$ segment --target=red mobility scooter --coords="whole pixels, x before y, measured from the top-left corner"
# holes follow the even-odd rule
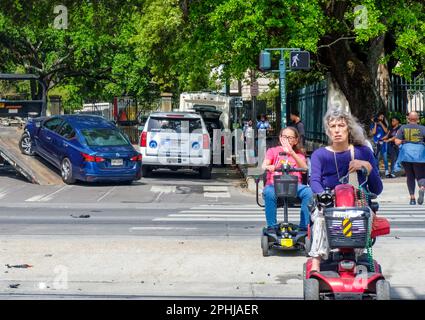
[[[379,235],[389,234],[390,226],[387,219],[375,216],[380,204],[373,201],[377,196],[368,192],[361,186],[355,189],[351,184],[342,184],[335,187],[334,191],[328,190],[317,196],[316,204],[323,212],[327,238],[330,249],[329,258],[321,262],[320,271],[311,272],[312,262],[310,257],[304,265],[304,274],[303,285],[304,299],[308,300],[331,299],[345,299],[356,300],[367,299],[390,300],[390,284],[385,279],[380,265],[373,258],[371,248]],[[309,228],[308,239],[309,244],[314,240]]]

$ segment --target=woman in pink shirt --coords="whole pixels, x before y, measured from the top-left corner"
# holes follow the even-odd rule
[[[281,130],[279,136],[280,146],[268,149],[263,163],[262,168],[267,171],[267,178],[265,187],[263,191],[263,195],[265,202],[265,212],[267,224],[267,231],[270,233],[275,233],[278,226],[276,217],[277,215],[276,195],[273,183],[273,177],[277,169],[279,169],[283,162],[288,162],[291,167],[308,169],[305,156],[300,150],[299,141],[299,134],[295,127],[288,127]],[[299,185],[298,186],[297,196],[301,199],[301,208],[299,230],[306,230],[309,223],[310,215],[308,206],[313,195],[310,187],[302,184],[302,178],[301,173],[295,172],[290,174],[298,176]]]

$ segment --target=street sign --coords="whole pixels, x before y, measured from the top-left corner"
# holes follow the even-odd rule
[[[235,98],[234,102],[234,106],[237,108],[242,108],[243,106],[243,101],[241,97],[236,97],[238,98]]]
[[[250,94],[253,98],[254,97],[258,96],[259,92],[259,89],[258,82],[253,82],[250,86]]]
[[[290,66],[291,70],[301,70],[310,69],[310,53],[307,51],[291,51],[290,54]]]

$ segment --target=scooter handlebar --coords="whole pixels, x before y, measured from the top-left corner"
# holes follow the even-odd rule
[[[293,172],[299,172],[304,173],[308,172],[308,169],[304,168],[296,168],[292,167],[289,165],[282,164],[280,168],[279,167],[275,169],[275,172],[288,172],[286,173]]]

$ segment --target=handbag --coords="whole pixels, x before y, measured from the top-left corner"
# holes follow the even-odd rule
[[[385,218],[383,217],[379,217],[375,215],[373,219],[372,225],[371,238],[375,238],[378,236],[386,235],[390,233],[390,225],[389,221]]]

